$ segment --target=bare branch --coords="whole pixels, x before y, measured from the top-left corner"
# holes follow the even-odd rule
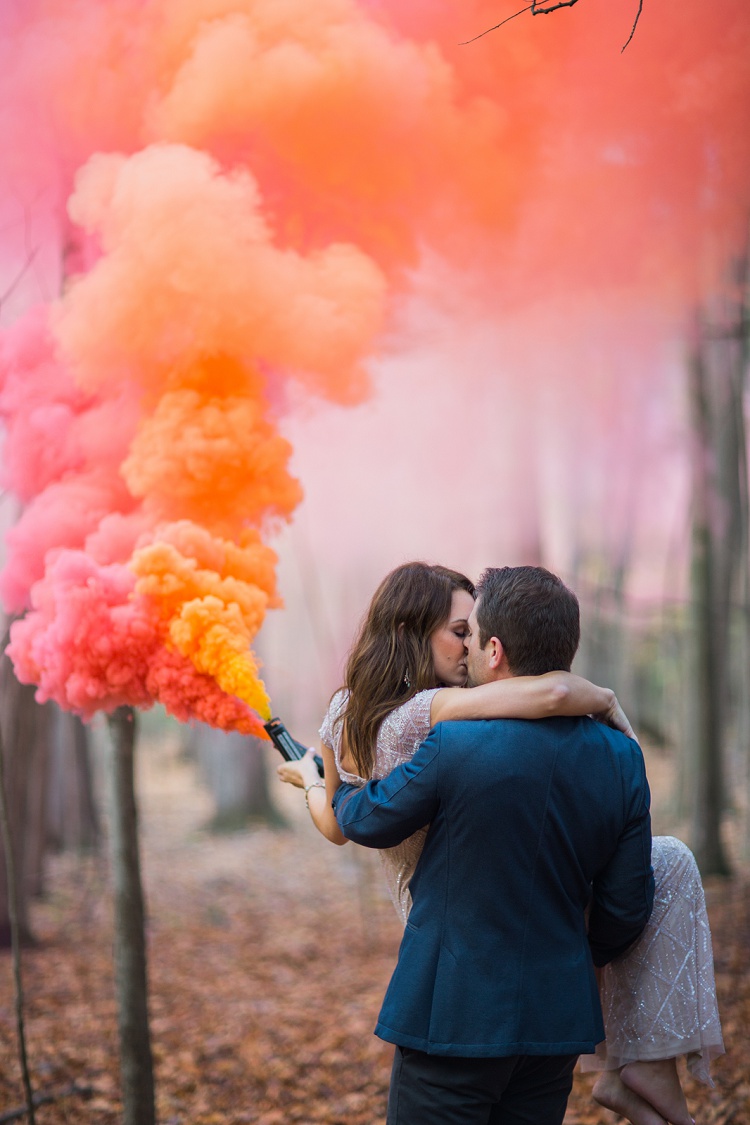
[[[532,15],[544,14],[548,14],[561,8],[574,6],[579,0],[560,0],[550,6],[541,6],[538,0],[534,0],[531,6]]]
[[[630,35],[621,50],[621,54],[623,52],[632,40],[636,30],[643,6],[643,0],[639,0],[639,6]]]
[[[529,5],[503,20],[499,23],[487,29],[478,35],[466,41],[462,41],[459,45],[467,45],[498,29],[519,16],[529,12],[534,16],[542,14],[549,14],[563,8],[570,8],[577,4],[579,0],[539,0],[533,0]],[[634,23],[627,41],[620,51],[624,51],[631,41],[635,33],[643,7],[643,0],[639,0],[639,4]]]
[[[467,41],[463,41],[458,45],[467,45],[476,41],[481,38],[528,11],[533,10],[534,4],[531,4],[512,15],[506,18],[496,25],[484,31],[471,39]]]

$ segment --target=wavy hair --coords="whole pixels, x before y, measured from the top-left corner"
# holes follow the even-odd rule
[[[453,591],[464,590],[474,597],[474,586],[465,575],[441,566],[415,562],[400,566],[387,575],[374,594],[347,661],[343,685],[349,693],[345,711],[339,720],[342,724],[342,745],[352,757],[360,776],[368,778],[372,775],[377,735],[383,718],[418,692],[438,686],[430,642],[431,634],[449,618]]]

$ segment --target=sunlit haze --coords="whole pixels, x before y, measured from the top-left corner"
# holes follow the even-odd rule
[[[631,0],[588,0],[538,19],[526,14],[470,44],[463,43],[516,10],[514,3],[303,0],[29,0],[5,7],[0,52],[2,127],[0,409],[5,425],[4,482],[24,508],[8,539],[1,591],[7,610],[27,615],[14,626],[11,654],[19,674],[80,713],[160,701],[175,715],[250,731],[272,703],[321,711],[339,676],[341,656],[370,592],[390,566],[414,557],[478,572],[484,565],[540,561],[575,582],[597,558],[622,568],[634,597],[684,594],[688,515],[685,357],[696,310],[722,302],[734,257],[746,251],[750,172],[750,27],[745,0],[685,0],[676,7],[646,0],[634,37],[623,53],[638,6]],[[256,639],[266,665],[265,690],[250,651]]]

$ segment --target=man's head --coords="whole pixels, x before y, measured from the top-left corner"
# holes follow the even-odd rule
[[[477,586],[477,599],[469,621],[468,662],[469,685],[473,686],[509,676],[537,675],[556,670],[569,670],[580,640],[579,608],[577,599],[558,577],[541,567],[524,566],[486,569]]]

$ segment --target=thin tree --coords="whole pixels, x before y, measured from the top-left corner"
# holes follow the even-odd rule
[[[30,1125],[35,1125],[34,1099],[29,1070],[26,1045],[21,956],[21,928],[19,914],[18,891],[18,882],[9,814],[5,776],[5,752],[4,741],[0,731],[0,829],[5,860],[13,965],[16,1022],[19,1053],[26,1104],[26,1111]]]
[[[726,629],[717,582],[719,570],[716,537],[712,522],[712,504],[716,497],[715,466],[712,456],[712,432],[707,368],[700,344],[696,342],[688,364],[690,400],[694,443],[691,584],[691,643],[692,663],[688,678],[693,685],[688,767],[684,784],[692,791],[692,846],[702,874],[728,874],[729,868],[722,842],[724,739],[722,729],[724,717],[722,686],[724,682]]]
[[[154,1125],[156,1119],[153,1068],[148,1011],[147,967],[144,900],[141,881],[134,771],[136,736],[136,711],[131,707],[120,707],[108,718],[113,747],[111,775],[112,793],[112,824],[111,833],[115,918],[115,979],[117,994],[122,1086],[124,1109],[123,1125]]]
[[[746,255],[736,277],[740,282],[740,297],[715,303],[710,319],[706,314],[697,321],[688,366],[688,383],[693,444],[692,460],[693,490],[691,589],[693,674],[691,733],[687,775],[692,793],[692,845],[703,874],[728,874],[730,869],[720,833],[726,802],[727,743],[734,715],[740,715],[734,726],[739,732],[747,727],[743,689],[748,674],[747,615],[748,522],[747,443],[744,409],[747,360]],[[732,611],[738,604],[742,612],[742,629],[732,629]],[[740,687],[732,692],[732,679],[739,679]]]

